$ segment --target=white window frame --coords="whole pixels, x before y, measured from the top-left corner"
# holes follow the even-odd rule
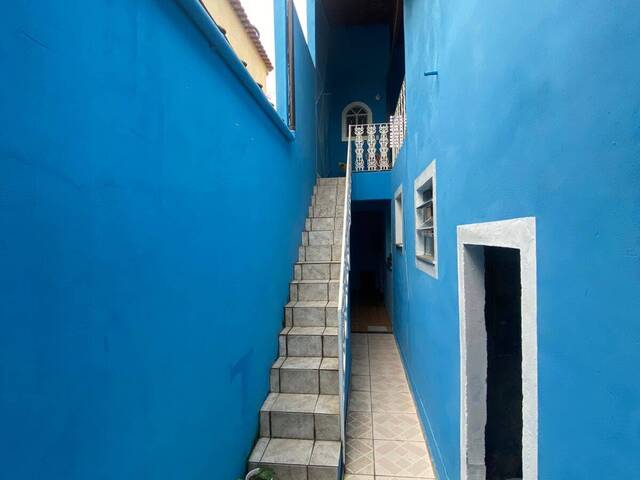
[[[402,249],[403,247],[403,202],[402,185],[400,185],[394,194],[395,230],[394,242],[396,247]]]
[[[484,277],[484,246],[519,249],[520,253],[522,346],[522,418],[523,422],[522,453],[523,480],[538,480],[538,382],[536,235],[536,221],[533,216],[508,220],[457,226],[457,247],[460,347],[460,456],[461,480],[486,478],[485,441],[487,378],[486,322],[484,315],[485,296]]]
[[[436,178],[436,160],[434,159],[420,174],[414,181],[414,219],[415,241],[415,257],[416,267],[434,278],[438,279],[438,273],[437,220],[437,201]],[[421,221],[418,214],[418,206],[422,201],[422,192],[430,183],[432,190],[433,228],[433,260],[427,260],[422,257],[424,252],[421,252],[419,247],[422,234],[418,230]]]
[[[342,141],[347,143],[348,139],[347,118],[347,112],[354,107],[358,107],[362,108],[366,111],[367,115],[367,124],[373,123],[372,116],[372,110],[368,105],[363,102],[359,101],[354,101],[349,104],[343,109],[341,117],[341,123]]]

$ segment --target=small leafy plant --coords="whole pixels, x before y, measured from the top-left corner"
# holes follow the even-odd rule
[[[278,480],[273,469],[264,467],[260,467],[249,472],[247,476],[248,480]],[[245,480],[243,479],[237,479],[240,480]]]

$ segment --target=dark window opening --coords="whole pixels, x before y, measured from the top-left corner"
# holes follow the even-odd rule
[[[487,336],[487,420],[485,430],[485,459],[487,480],[502,480],[522,478],[522,362],[520,250],[515,249],[492,247],[484,247],[485,267],[485,316]]]

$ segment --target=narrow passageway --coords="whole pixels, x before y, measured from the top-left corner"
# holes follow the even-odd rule
[[[345,480],[371,480],[386,477],[405,477],[431,479],[435,478],[427,447],[394,337],[390,334],[361,334],[353,333],[351,337],[352,365],[351,374],[351,391],[347,419]]]

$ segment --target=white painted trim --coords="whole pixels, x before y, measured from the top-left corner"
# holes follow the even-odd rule
[[[414,249],[416,267],[420,270],[437,279],[438,277],[438,251],[437,202],[436,175],[436,160],[434,159],[420,174],[414,181],[414,234],[415,238]],[[418,224],[418,216],[416,206],[420,200],[420,196],[418,190],[426,184],[430,180],[432,181],[433,197],[433,214],[434,236],[434,259],[433,263],[422,260],[418,257],[417,247],[419,239],[417,228]]]
[[[537,360],[537,284],[536,261],[536,222],[534,216],[502,221],[457,226],[458,283],[460,334],[460,426],[461,480],[484,480],[486,475],[484,460],[485,447],[484,438],[484,428],[486,424],[486,335],[484,315],[484,246],[520,249],[521,286],[522,356],[523,429],[523,480],[538,480],[538,383]]]
[[[366,110],[367,114],[367,124],[373,124],[372,110],[366,103],[359,101],[355,101],[348,104],[343,110],[341,114],[341,134],[343,142],[348,142],[349,137],[346,126],[346,113],[352,108],[356,106],[362,107]]]
[[[399,248],[403,248],[404,236],[404,223],[403,218],[404,204],[404,200],[402,190],[402,183],[396,190],[394,194],[394,242],[395,246]],[[398,207],[398,198],[400,204]]]

